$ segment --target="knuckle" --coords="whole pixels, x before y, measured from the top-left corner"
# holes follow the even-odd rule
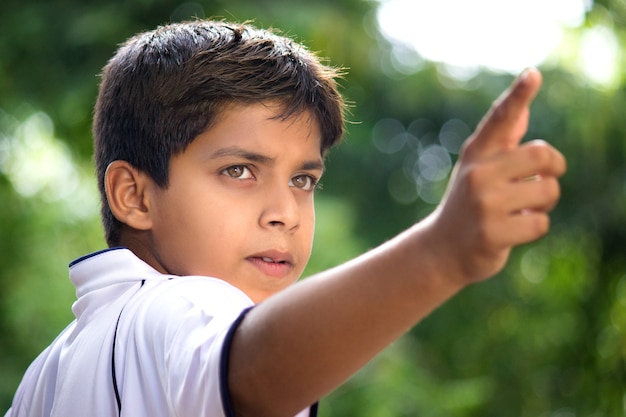
[[[534,146],[527,147],[527,154],[528,158],[532,161],[534,165],[543,167],[547,166],[551,163],[552,157],[549,147],[544,144],[540,143],[535,143]]]
[[[550,226],[550,220],[548,215],[544,213],[539,214],[534,216],[531,225],[531,230],[533,234],[538,237],[544,236],[548,233]]]
[[[469,165],[465,171],[465,179],[470,190],[475,192],[476,191],[482,189],[485,179],[489,177],[488,169],[487,164],[478,164],[477,163]]]
[[[542,210],[546,212],[553,210],[559,200],[561,195],[561,191],[558,182],[554,179],[549,180],[545,183],[543,191],[544,201]]]
[[[544,189],[543,192],[549,201],[555,201],[559,199],[561,194],[560,186],[557,180],[553,177],[549,177],[543,181],[544,185]]]
[[[492,192],[487,193],[483,193],[477,201],[476,207],[481,219],[488,220],[490,215],[495,212],[493,208],[498,208],[502,206],[502,202],[498,193]]]

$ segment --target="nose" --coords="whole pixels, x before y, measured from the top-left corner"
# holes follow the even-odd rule
[[[289,185],[285,184],[284,186],[276,186],[269,190],[265,190],[263,198],[264,202],[259,220],[261,227],[279,228],[285,231],[294,232],[300,227],[300,209],[295,195],[292,189]]]

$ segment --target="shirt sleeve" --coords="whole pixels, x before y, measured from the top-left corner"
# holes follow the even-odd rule
[[[230,347],[236,330],[247,314],[254,306],[251,300],[236,288],[220,280],[206,279],[195,282],[188,276],[179,281],[190,281],[174,285],[151,303],[151,323],[158,323],[152,344],[156,346],[162,343],[162,348],[153,347],[152,351],[159,352],[154,359],[158,361],[161,354],[163,363],[160,379],[169,402],[168,406],[175,415],[185,415],[203,417],[234,417],[232,401],[228,387],[228,368]],[[297,417],[316,416],[317,404],[309,409],[303,410]]]
[[[185,415],[203,417],[228,417],[221,390],[226,382],[222,380],[221,371],[223,352],[228,351],[228,339],[234,330],[243,313],[253,306],[252,301],[236,288],[223,281],[210,278],[180,277],[173,280],[166,288],[142,303],[147,306],[145,324],[136,327],[147,330],[147,335],[138,339],[147,345],[138,350],[148,353],[147,362],[154,362],[158,373],[143,380],[158,380],[172,415]]]
[[[226,335],[221,355],[220,368],[220,384],[221,398],[225,415],[227,417],[235,417],[230,392],[228,388],[228,366],[230,354],[230,348],[234,334],[239,325],[246,315],[253,307],[250,307],[245,309],[231,326]]]
[[[243,311],[230,328],[226,336],[223,346],[220,369],[221,394],[224,411],[226,417],[235,417],[230,394],[228,387],[228,367],[230,352],[230,348],[234,334],[239,325],[247,314],[253,307],[249,307]],[[318,405],[316,402],[313,406],[298,413],[295,417],[316,417]]]

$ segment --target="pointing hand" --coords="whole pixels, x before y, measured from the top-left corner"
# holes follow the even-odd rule
[[[535,69],[526,69],[493,104],[474,132],[465,142],[443,200],[430,219],[429,227],[438,233],[432,233],[434,249],[438,255],[451,260],[449,275],[458,279],[464,284],[488,278],[498,272],[504,265],[513,246],[536,240],[549,230],[549,213],[555,206],[561,194],[557,178],[565,173],[566,163],[563,155],[544,141],[536,140],[520,144],[527,130],[529,117],[529,108],[541,84],[541,74]]]

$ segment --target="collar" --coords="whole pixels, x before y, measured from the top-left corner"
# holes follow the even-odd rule
[[[77,301],[73,305],[72,309],[77,319],[89,309],[94,312],[109,304],[123,294],[137,282],[145,280],[163,279],[165,276],[140,259],[129,249],[122,247],[117,247],[96,252],[82,257],[70,263],[70,279],[76,288]]]

